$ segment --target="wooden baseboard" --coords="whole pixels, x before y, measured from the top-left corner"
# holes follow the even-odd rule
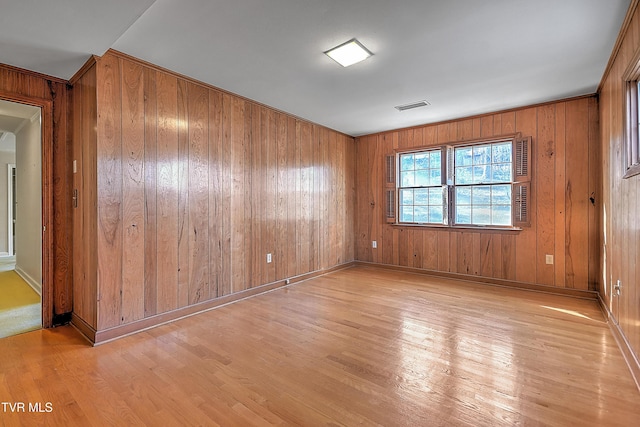
[[[167,312],[126,324],[103,330],[96,330],[74,314],[72,318],[72,324],[95,345],[101,344],[129,335],[180,319],[214,309],[244,299],[269,292],[282,287],[340,270],[352,267],[356,263],[348,262],[328,269],[320,270],[289,278],[267,284],[193,305]]]
[[[598,294],[598,300],[600,307],[605,315],[606,320],[614,338],[623,355],[625,361],[638,389],[640,392],[640,362],[624,333],[610,311],[600,294]]]
[[[361,265],[377,267],[392,270],[446,278],[473,282],[487,285],[514,288],[524,290],[551,294],[591,300],[596,300],[598,296],[598,292],[568,288],[562,288],[544,285],[540,285],[521,282],[456,273],[445,272],[409,267],[386,264],[372,263],[361,261],[355,261],[355,265]]]
[[[85,338],[93,344],[95,343],[96,330],[87,323],[81,318],[74,313],[72,313],[71,321],[71,325],[77,329]]]

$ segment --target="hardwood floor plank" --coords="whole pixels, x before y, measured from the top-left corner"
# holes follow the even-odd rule
[[[198,425],[251,426],[284,425],[450,426],[577,425],[633,425],[640,416],[640,396],[596,302],[378,268],[374,266],[359,266],[325,275],[183,319],[92,348],[70,327],[42,330],[0,340],[0,398],[6,402],[52,402],[52,413],[2,413],[0,425]]]

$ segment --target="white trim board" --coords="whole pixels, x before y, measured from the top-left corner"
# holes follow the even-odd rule
[[[17,274],[25,280],[25,282],[35,290],[38,295],[42,296],[42,285],[39,283],[28,274],[25,272],[20,268],[16,266],[15,270]]]

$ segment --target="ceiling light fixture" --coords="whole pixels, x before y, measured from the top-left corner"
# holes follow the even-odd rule
[[[362,61],[373,55],[369,50],[360,43],[357,39],[354,38],[346,42],[329,50],[324,52],[325,54],[344,67],[346,67]]]

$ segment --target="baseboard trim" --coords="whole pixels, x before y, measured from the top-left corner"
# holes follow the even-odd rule
[[[91,344],[95,343],[96,330],[87,323],[81,318],[74,313],[71,313],[71,325],[83,335]]]
[[[42,285],[39,283],[33,278],[23,270],[20,267],[16,266],[15,268],[15,272],[31,287],[38,293],[38,295],[42,296]]]
[[[634,381],[639,391],[640,391],[640,361],[636,355],[620,326],[616,323],[615,319],[599,293],[598,295],[598,302],[605,316],[607,323],[622,354]]]
[[[133,322],[103,330],[97,330],[93,328],[75,314],[72,317],[72,323],[94,346],[102,344],[136,333],[184,318],[198,314],[236,302],[241,300],[270,292],[280,288],[337,271],[352,267],[356,264],[352,261],[329,268],[291,277],[239,292],[160,314]]]
[[[485,285],[512,288],[529,291],[570,297],[582,299],[595,300],[598,298],[598,292],[568,288],[564,288],[513,281],[502,279],[498,279],[472,275],[431,270],[402,266],[375,263],[360,261],[355,261],[354,265],[377,267],[389,270],[402,271],[417,274],[467,281]]]

